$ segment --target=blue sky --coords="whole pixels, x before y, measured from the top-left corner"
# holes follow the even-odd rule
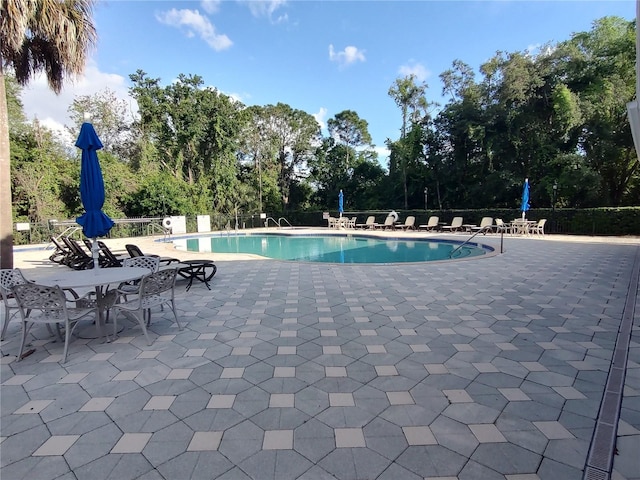
[[[384,145],[387,138],[398,139],[401,122],[400,111],[387,93],[395,79],[412,73],[428,84],[427,98],[444,105],[439,74],[451,67],[453,60],[460,59],[476,70],[497,52],[533,51],[545,44],[568,40],[572,33],[590,30],[594,20],[611,14],[630,20],[635,17],[635,2],[630,0],[586,1],[487,1],[307,1],[303,0],[145,1],[110,0],[97,2],[94,18],[99,39],[83,77],[67,84],[60,97],[49,92],[42,76],[36,79],[24,90],[23,101],[27,115],[53,128],[69,123],[67,109],[75,95],[89,95],[108,88],[122,98],[127,98],[129,75],[139,69],[168,85],[180,74],[198,74],[206,84],[237,98],[247,105],[265,105],[283,102],[314,115],[324,128],[327,119],[344,110],[353,110],[369,123],[369,130],[381,154],[380,162],[385,166]]]

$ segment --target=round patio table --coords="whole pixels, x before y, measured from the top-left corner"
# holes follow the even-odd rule
[[[96,268],[88,270],[72,270],[60,269],[34,277],[28,269],[24,271],[25,276],[36,283],[48,286],[58,286],[63,289],[86,288],[94,288],[96,296],[96,310],[97,314],[96,329],[97,336],[83,337],[84,338],[99,338],[103,336],[103,331],[105,312],[110,306],[114,299],[108,290],[109,285],[140,279],[145,275],[151,273],[149,269],[140,267],[113,267],[111,268]],[[110,340],[109,335],[104,334],[106,341]]]

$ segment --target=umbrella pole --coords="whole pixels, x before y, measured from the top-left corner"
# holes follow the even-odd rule
[[[100,268],[99,263],[99,249],[96,236],[93,238],[92,249],[91,248],[94,265],[94,269],[96,269]]]

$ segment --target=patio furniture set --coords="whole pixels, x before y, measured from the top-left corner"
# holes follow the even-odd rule
[[[58,269],[34,279],[17,268],[0,270],[0,299],[3,303],[5,312],[1,338],[4,339],[9,323],[14,317],[20,317],[22,322],[22,335],[18,360],[33,353],[33,349],[25,351],[28,335],[33,325],[45,325],[52,335],[57,334],[64,343],[62,362],[66,362],[69,343],[72,335],[82,338],[104,338],[107,342],[112,339],[105,329],[111,316],[114,337],[118,332],[117,314],[121,313],[137,321],[149,345],[153,344],[145,328],[150,325],[152,308],[169,305],[178,328],[182,329],[175,308],[175,284],[178,275],[188,280],[186,291],[190,289],[195,278],[205,284],[210,291],[210,281],[218,270],[212,260],[181,260],[171,257],[162,257],[155,255],[144,255],[136,245],[126,245],[130,257],[123,258],[114,255],[102,241],[98,268],[94,268],[94,259],[74,240],[64,236],[62,241],[54,240],[57,250],[49,257],[53,262],[68,266],[72,270]],[[75,329],[84,319],[91,319],[95,325],[95,333],[81,334]],[[76,290],[88,292],[80,296]]]

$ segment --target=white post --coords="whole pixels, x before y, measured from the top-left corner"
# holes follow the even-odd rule
[[[99,263],[99,249],[97,241],[97,238],[93,237],[92,250],[91,248],[94,265],[94,269],[96,269],[100,268]]]

